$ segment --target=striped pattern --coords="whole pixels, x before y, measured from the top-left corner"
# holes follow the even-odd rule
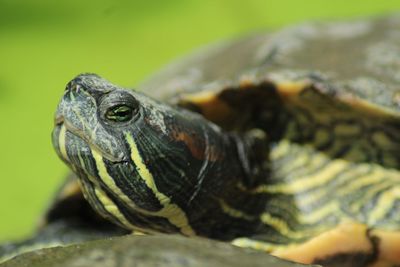
[[[195,235],[195,231],[190,227],[187,216],[183,210],[172,202],[170,198],[158,190],[154,180],[153,176],[147,168],[142,159],[138,148],[135,142],[130,134],[126,132],[125,137],[127,142],[131,150],[131,158],[139,173],[140,178],[143,179],[146,184],[152,191],[162,205],[162,209],[156,212],[149,214],[156,216],[164,217],[173,225],[180,229],[180,232],[188,236]]]
[[[88,148],[91,154],[88,159],[88,155],[82,155],[82,146],[88,146],[70,132],[67,139],[65,127],[63,124],[59,134],[59,145],[62,156],[66,159],[75,157],[77,162],[74,166],[81,166],[86,169],[92,171],[91,175],[77,169],[74,170],[78,172],[84,193],[91,204],[99,214],[125,228],[147,232],[152,232],[151,228],[157,228],[161,231],[167,231],[170,227],[172,232],[178,231],[185,235],[195,235],[194,231],[190,226],[185,213],[165,195],[158,191],[151,174],[144,164],[139,151],[130,134],[125,135],[127,144],[131,147],[131,159],[136,169],[138,176],[146,184],[148,189],[157,199],[160,206],[159,210],[152,211],[139,206],[123,191],[127,188],[122,188],[116,183],[115,178],[110,175],[110,165],[105,158],[99,153],[97,149]],[[138,214],[138,218],[132,218],[132,212],[129,212],[130,208]],[[125,212],[122,210],[125,206]]]
[[[253,239],[239,238],[233,242],[241,246],[248,246],[270,251],[281,249],[290,244],[301,243],[334,228],[342,222],[351,221],[364,224],[374,228],[396,231],[400,231],[400,170],[400,140],[399,136],[400,122],[394,118],[360,113],[357,109],[343,106],[343,103],[335,102],[323,95],[316,95],[312,88],[284,99],[290,118],[286,127],[285,136],[274,145],[270,155],[272,176],[268,182],[250,190],[254,194],[265,194],[274,201],[267,202],[265,213],[261,214],[260,218],[264,225],[265,234],[258,234]]]
[[[257,127],[264,128],[274,142],[271,147],[270,160],[270,176],[267,181],[254,188],[247,188],[242,184],[237,185],[243,192],[258,195],[265,195],[267,200],[265,210],[253,219],[262,223],[256,234],[247,238],[236,238],[233,243],[240,246],[251,247],[268,251],[283,249],[289,245],[301,244],[332,229],[344,222],[354,222],[389,231],[400,231],[400,218],[395,215],[399,213],[400,203],[399,193],[400,187],[400,120],[399,116],[364,102],[355,100],[334,98],[309,84],[301,83],[282,83],[275,89],[268,83],[262,83],[254,87],[248,84],[242,92],[236,88],[227,88],[219,97],[230,103],[231,112],[236,114],[238,124],[243,120],[241,113],[247,108],[247,102],[238,104],[231,99],[246,99],[247,94],[252,95],[259,94],[260,99],[265,98],[266,111],[256,111],[263,114],[264,122],[256,121]],[[225,202],[221,201],[222,210],[235,218],[249,219],[248,215],[230,207]],[[201,97],[192,96],[190,100],[202,111],[204,107],[208,107]],[[257,105],[256,99],[251,105]]]
[[[274,180],[272,184],[262,185],[252,190],[256,194],[264,193],[277,200],[282,194],[288,197],[282,198],[282,202],[276,201],[271,204],[267,204],[266,210],[279,210],[279,207],[288,205],[287,200],[291,199],[291,203],[296,209],[296,224],[289,231],[285,219],[286,215],[277,213],[273,215],[266,213],[262,215],[262,221],[278,230],[279,233],[295,241],[301,240],[300,235],[309,238],[315,235],[333,227],[341,221],[346,219],[361,222],[371,226],[390,229],[398,229],[400,225],[400,219],[395,215],[398,211],[397,204],[400,200],[400,172],[395,169],[384,168],[377,164],[348,162],[342,159],[331,160],[325,153],[316,151],[313,147],[307,147],[294,144],[284,140],[271,152],[271,159],[273,163]],[[299,161],[308,162],[299,166],[294,164],[292,168],[287,168],[288,160]],[[282,150],[286,149],[287,153],[282,154]],[[284,208],[281,212],[287,212]]]

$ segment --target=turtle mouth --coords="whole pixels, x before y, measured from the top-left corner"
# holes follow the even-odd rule
[[[103,156],[104,158],[113,163],[122,163],[127,162],[127,159],[123,156],[119,157],[113,155],[102,149],[97,145],[80,129],[76,127],[61,115],[60,115],[56,117],[54,122],[55,126],[60,128],[65,127],[65,131],[68,132],[76,137],[80,139],[89,146],[90,150],[95,153],[97,153]],[[65,146],[65,142],[64,140],[64,144]]]

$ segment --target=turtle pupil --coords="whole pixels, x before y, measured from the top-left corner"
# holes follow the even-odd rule
[[[133,110],[131,107],[124,105],[118,105],[113,107],[112,107],[108,110],[107,111],[105,116],[108,120],[116,122],[125,122],[130,120],[133,116]]]

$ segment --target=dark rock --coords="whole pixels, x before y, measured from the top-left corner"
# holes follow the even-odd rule
[[[4,263],[2,267],[81,267],[85,266],[108,267],[204,267],[202,266],[235,267],[249,266],[256,267],[300,267],[305,265],[297,264],[282,260],[259,251],[235,247],[229,244],[200,238],[187,238],[179,236],[169,235],[141,236],[127,235],[129,236],[117,237],[71,245],[63,247],[48,248],[22,254]]]

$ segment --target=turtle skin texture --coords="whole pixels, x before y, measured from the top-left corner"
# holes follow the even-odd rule
[[[46,217],[44,231],[67,217],[93,225],[93,217],[102,222],[111,221],[118,226],[106,226],[111,235],[121,235],[128,231],[178,233],[188,236],[200,236],[229,241],[238,246],[261,250],[282,258],[307,264],[321,264],[325,266],[395,266],[400,264],[400,198],[400,142],[399,37],[400,16],[393,15],[378,18],[327,23],[308,23],[272,33],[259,33],[211,46],[168,66],[138,87],[151,98],[135,92],[131,94],[93,74],[80,75],[71,82],[57,112],[53,142],[59,155],[77,175],[82,186],[70,191],[63,188]],[[188,161],[192,168],[173,165],[171,169],[178,170],[188,182],[172,180],[175,184],[194,185],[176,195],[166,187],[164,179],[169,169],[158,173],[157,167],[163,165],[163,158],[157,158],[156,168],[152,163],[157,150],[149,151],[155,145],[138,139],[138,134],[132,130],[122,138],[131,154],[129,160],[108,146],[99,138],[90,140],[85,133],[103,130],[90,127],[87,110],[111,103],[103,96],[117,94],[112,100],[129,98],[149,114],[141,126],[153,139],[154,133],[145,129],[157,125],[156,131],[171,147],[157,146],[158,152],[179,149],[186,152],[187,158],[168,159],[167,163]],[[143,198],[138,200],[127,192],[128,185],[115,170],[112,164],[129,162],[136,168],[136,177],[141,182]],[[119,103],[104,115],[114,120],[126,120],[126,106]],[[65,216],[60,207],[72,197],[78,200],[79,211]],[[67,113],[75,108],[89,127],[79,127]],[[191,184],[190,178],[196,170],[199,159],[206,163],[208,174],[204,177],[203,165]],[[82,192],[97,214],[81,220],[82,213],[93,212],[82,197]],[[73,157],[87,151],[93,164]],[[119,143],[112,134],[111,147],[117,147]],[[121,183],[115,187],[110,178]],[[161,118],[170,123],[159,124]],[[254,256],[254,267],[258,261]]]

